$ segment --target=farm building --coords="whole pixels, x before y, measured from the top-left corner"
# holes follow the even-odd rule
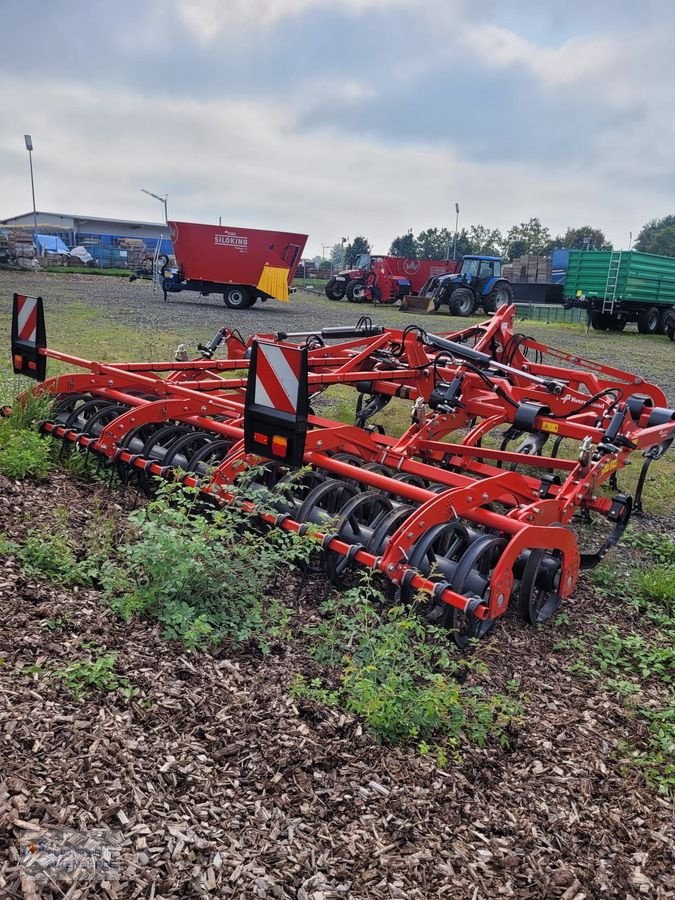
[[[154,253],[159,238],[162,242],[161,251],[170,255],[172,248],[167,227],[162,223],[138,221],[37,211],[37,233],[57,235],[68,247],[84,246],[94,258],[97,265],[106,266],[127,265],[130,247],[139,247],[139,241],[143,241],[143,252]],[[33,229],[34,220],[32,211],[27,213],[0,220],[0,227]]]

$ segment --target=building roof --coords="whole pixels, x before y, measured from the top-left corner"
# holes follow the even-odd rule
[[[168,229],[166,223],[152,222],[121,219],[113,217],[105,217],[82,215],[43,211],[36,211],[36,216],[54,216],[72,219],[79,222],[88,221],[103,223],[115,223],[121,225],[127,225],[139,227],[147,227]],[[33,216],[33,212],[29,211],[26,213],[17,215],[0,220],[1,224],[9,224],[16,219]]]

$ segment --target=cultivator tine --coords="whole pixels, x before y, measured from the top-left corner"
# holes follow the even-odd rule
[[[52,356],[85,371],[49,380],[40,388],[56,397],[52,417],[41,430],[84,453],[84,466],[94,454],[98,473],[108,465],[110,486],[118,475],[123,490],[134,489],[134,506],[154,492],[156,479],[176,480],[196,490],[206,506],[234,503],[254,514],[249,525],[316,535],[322,569],[334,586],[345,587],[366,568],[385,578],[392,601],[415,604],[429,623],[445,627],[459,646],[484,635],[512,603],[529,624],[543,624],[573,592],[580,569],[596,565],[620,538],[634,508],[640,511],[648,469],[675,441],[675,415],[660,388],[622,370],[573,357],[513,332],[513,308],[503,307],[487,321],[451,334],[428,334],[419,324],[390,330],[369,321],[324,331],[254,336],[248,342],[222,328],[199,359],[126,366],[89,362],[36,345],[30,360]],[[358,425],[348,425],[314,414],[310,400],[336,384],[353,389]],[[571,524],[609,521],[611,531],[599,550],[580,554]],[[637,449],[645,456],[634,499],[618,491],[618,473]],[[407,429],[397,437],[386,434],[378,416],[398,404],[404,404]],[[232,487],[245,470],[245,489]],[[608,498],[600,489],[604,483],[617,493]],[[232,357],[215,357],[220,346]]]

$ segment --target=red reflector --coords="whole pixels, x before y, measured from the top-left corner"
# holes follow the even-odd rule
[[[262,444],[266,446],[269,442],[269,436],[265,434],[259,433],[254,433],[254,442]]]
[[[287,453],[288,443],[287,438],[276,435],[272,437],[272,453],[277,456],[281,457],[285,457]]]
[[[28,368],[33,371],[37,370],[37,363],[33,361],[29,361],[28,364]]]

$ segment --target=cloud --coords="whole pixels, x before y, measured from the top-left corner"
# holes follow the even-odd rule
[[[179,18],[198,40],[207,43],[225,34],[246,29],[272,26],[285,19],[295,19],[311,11],[334,11],[343,14],[358,14],[374,9],[408,5],[402,0],[342,0],[338,3],[333,0],[176,0],[176,11]]]

